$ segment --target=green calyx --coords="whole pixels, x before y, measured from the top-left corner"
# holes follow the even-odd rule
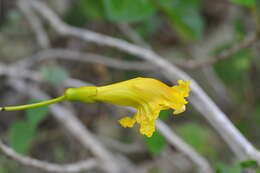
[[[97,95],[97,87],[91,86],[87,86],[89,87],[72,88],[67,89],[64,94],[66,98],[66,100],[71,101],[75,101],[87,103],[93,103],[97,100],[95,100],[95,96]]]

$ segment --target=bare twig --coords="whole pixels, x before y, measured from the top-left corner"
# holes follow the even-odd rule
[[[218,55],[214,57],[210,57],[205,60],[189,60],[182,63],[177,64],[178,66],[189,69],[196,69],[214,64],[221,61],[225,60],[229,58],[236,53],[243,49],[248,48],[254,45],[259,39],[259,34],[257,33],[252,33],[254,34],[250,34],[241,42],[228,49],[225,50]]]
[[[156,125],[157,128],[160,133],[164,136],[167,141],[175,147],[176,147],[176,149],[184,154],[192,161],[193,161],[201,173],[212,173],[214,172],[205,158],[204,158],[199,154],[190,146],[186,143],[169,128],[166,124],[159,120],[157,120]]]
[[[144,47],[150,48],[149,47],[145,41],[128,25],[130,24],[124,23],[120,23],[122,24],[118,24],[119,29],[134,43]]]
[[[102,55],[91,53],[86,53],[78,51],[71,50],[65,49],[47,49],[37,53],[37,54],[32,56],[32,58],[27,58],[19,63],[20,64],[27,66],[31,66],[32,65],[37,61],[48,60],[57,58],[58,59],[62,59],[72,61],[77,61],[89,63],[97,63],[105,65],[111,67],[123,70],[138,70],[142,71],[149,70],[153,70],[157,69],[152,65],[149,63],[136,61],[130,62],[132,61],[125,61],[117,59],[107,57]]]
[[[243,159],[251,158],[257,160],[260,165],[260,154],[253,146],[236,128],[232,123],[226,116],[208,96],[194,80],[184,72],[151,50],[143,48],[119,39],[104,35],[96,33],[91,31],[70,26],[61,21],[58,16],[45,5],[42,3],[35,0],[34,1],[30,1],[33,8],[43,16],[59,34],[64,35],[77,37],[81,39],[89,42],[93,42],[97,44],[112,47],[126,52],[144,59],[156,65],[160,68],[162,73],[171,81],[176,81],[177,79],[190,80],[191,84],[192,97],[191,102],[197,109],[209,122],[216,130],[228,145],[232,151],[236,154],[238,158]]]
[[[193,57],[195,62],[201,62],[206,61],[212,57],[208,56],[210,55],[212,50],[213,50],[219,45],[220,45],[233,39],[234,31],[233,27],[229,24],[234,20],[232,16],[237,16],[237,8],[234,8],[230,9],[229,14],[225,20],[225,22],[203,40],[197,43],[192,45],[189,49],[190,53]],[[208,84],[208,90],[213,93],[211,93],[215,100],[219,100],[220,105],[227,108],[230,104],[231,102],[231,98],[224,83],[223,82],[218,76],[212,66],[205,66],[203,67],[198,70],[202,73],[200,78],[204,84]]]
[[[23,64],[15,65],[9,65],[1,64],[0,62],[0,75],[5,75],[11,77],[27,79],[40,83],[45,81],[44,80],[42,76],[39,72],[34,71],[30,71],[30,70],[25,68],[26,66],[24,68]],[[64,81],[64,85],[67,87],[71,87],[89,85],[93,85],[91,84],[77,79],[71,78],[69,78]]]
[[[81,161],[76,163],[70,164],[62,164],[64,165],[50,163],[48,162],[42,161],[25,156],[22,155],[16,152],[11,148],[6,145],[0,140],[0,150],[7,156],[21,164],[27,166],[36,168],[47,171],[52,172],[62,172],[60,173],[67,172],[79,172],[92,169],[96,167],[97,167],[97,163],[95,159],[89,159],[85,161]]]
[[[32,31],[35,33],[36,39],[38,43],[41,48],[48,48],[49,46],[49,41],[48,36],[43,27],[41,22],[37,16],[32,12],[31,8],[29,8],[28,3],[29,2],[21,0],[19,1],[18,2],[18,6],[19,8],[26,18],[31,27]]]
[[[106,136],[98,136],[99,140],[107,146],[113,150],[118,151],[124,153],[139,153],[144,151],[144,147],[141,144],[137,143],[129,144],[123,143],[113,139]]]

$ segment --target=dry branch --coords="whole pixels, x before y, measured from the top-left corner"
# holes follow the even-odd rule
[[[158,119],[156,126],[156,127],[158,130],[165,138],[169,143],[176,147],[177,150],[186,155],[189,159],[193,161],[201,173],[213,173],[213,171],[206,159],[204,158],[198,153],[190,146],[186,143],[169,128],[166,124],[159,120]]]
[[[11,148],[6,145],[0,140],[0,149],[2,152],[4,154],[10,158],[16,161],[21,164],[29,167],[33,167],[39,169],[50,172],[62,172],[60,173],[79,172],[89,170],[94,168],[97,167],[97,163],[95,159],[89,159],[85,161],[81,161],[76,163],[70,164],[62,164],[64,165],[59,164],[55,164],[35,159],[25,156],[22,155],[16,152]]]
[[[45,31],[40,19],[39,20],[38,16],[33,13],[27,2],[28,1],[18,1],[18,6],[21,12],[23,13],[29,24],[29,25],[34,33],[37,41],[40,47],[43,48],[48,48],[50,43],[47,33]]]
[[[149,63],[138,61],[126,61],[118,59],[116,59],[101,55],[93,53],[88,53],[77,51],[65,49],[46,49],[41,51],[36,54],[31,56],[31,58],[27,58],[24,60],[20,61],[20,63],[18,63],[28,67],[34,65],[36,61],[37,62],[54,59],[59,59],[71,61],[76,61],[88,63],[96,63],[105,65],[109,67],[115,68],[123,70],[136,70],[141,71],[150,70],[155,70],[156,68],[152,65]]]
[[[181,63],[178,63],[177,65],[183,68],[192,69],[196,69],[204,67],[209,66],[211,65],[227,59],[229,58],[236,53],[243,49],[248,48],[254,45],[259,39],[259,34],[257,33],[252,33],[254,34],[249,34],[244,40],[228,49],[225,50],[218,55],[214,57],[210,57],[205,60],[200,60],[202,61],[196,60],[189,60],[185,62]]]

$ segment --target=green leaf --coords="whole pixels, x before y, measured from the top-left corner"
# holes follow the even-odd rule
[[[248,7],[252,7],[256,6],[256,0],[228,0],[234,3],[236,3],[240,5]]]
[[[257,168],[258,166],[257,162],[254,160],[247,160],[242,162],[241,161],[240,165],[242,168],[246,168],[250,167],[253,168]]]
[[[44,79],[51,83],[52,84],[57,85],[61,83],[67,79],[68,78],[68,74],[66,70],[63,68],[59,66],[46,66],[41,68],[41,73]]]
[[[6,168],[2,167],[2,164],[0,167],[0,173],[8,173],[8,170]]]
[[[7,20],[9,25],[13,25],[18,23],[18,22],[21,18],[21,14],[16,10],[9,10],[11,11],[7,13],[7,17],[8,19]]]
[[[67,150],[62,146],[57,146],[59,147],[55,147],[53,151],[53,153],[55,157],[53,157],[59,161],[64,161],[62,162],[66,161],[67,156],[66,158],[66,152]]]
[[[260,124],[260,103],[259,103],[256,105],[256,109],[254,115],[255,113],[255,119],[256,123]]]
[[[213,143],[211,143],[213,134],[212,133],[209,129],[206,129],[199,125],[194,123],[185,123],[177,126],[176,127],[176,131],[178,135],[179,135],[189,144],[195,149],[199,152],[204,154],[211,155],[209,154],[214,155],[216,151],[215,152],[214,146],[210,145]]]
[[[79,9],[82,13],[84,15],[87,17],[91,17],[89,18],[97,20],[99,19],[103,19],[105,16],[103,4],[102,0],[94,0],[96,1],[90,0],[80,0],[78,5]]]
[[[47,106],[42,106],[44,107],[40,107],[26,110],[26,115],[28,122],[29,123],[31,127],[35,129],[40,122],[45,118],[48,113],[48,109],[49,110]],[[35,103],[40,102],[40,100],[34,99],[29,103]]]
[[[181,38],[184,40],[197,40],[202,38],[204,30],[204,21],[202,15],[200,15],[201,1],[199,0],[158,0],[160,1],[156,1],[163,12],[167,15],[171,22],[173,27]]]
[[[152,15],[154,16],[151,16],[146,20],[139,23],[132,28],[135,29],[135,30],[142,38],[147,39],[151,39],[156,31],[159,29],[162,24],[162,20],[161,20],[160,16],[156,15]]]
[[[104,5],[107,15],[108,19],[109,19],[114,22],[135,22],[140,21],[146,19],[151,16],[152,16],[155,10],[155,9],[151,0],[103,0]]]
[[[246,72],[250,66],[250,64],[252,57],[253,56],[251,51],[247,49],[242,49],[244,50],[241,50],[226,60],[215,64],[214,67],[218,75],[226,82],[230,84],[234,84],[241,83],[241,79],[246,75]]]
[[[223,163],[218,163],[217,165],[217,169],[216,173],[242,173],[242,171],[239,165],[232,167],[230,167]]]
[[[11,147],[15,149],[16,151],[20,153],[25,154],[27,153],[31,142],[32,141],[34,136],[35,136],[35,132],[33,128],[31,127],[29,123],[23,120],[13,123],[12,126],[11,125],[9,133],[10,135],[10,143]]]
[[[72,4],[71,8],[69,8],[64,17],[65,22],[71,25],[79,27],[84,27],[87,22],[88,22],[88,18],[84,12],[79,5],[80,5],[79,1],[74,1],[75,4]]]
[[[160,111],[159,118],[162,120],[166,120],[169,116],[171,114],[172,110],[168,109],[170,110],[164,110]]]
[[[153,135],[153,136],[149,138],[150,137],[146,137],[144,138],[148,151],[153,154],[157,154],[161,152],[166,145],[166,142],[164,137],[162,136],[156,131]]]

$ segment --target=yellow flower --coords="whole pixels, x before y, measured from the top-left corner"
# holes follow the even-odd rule
[[[136,78],[129,80],[109,85],[100,87],[84,87],[72,89],[72,88],[67,90],[66,93],[67,100],[87,102],[88,103],[97,101],[101,101],[117,105],[133,107],[137,109],[136,114],[132,117],[126,117],[119,120],[119,123],[124,127],[133,127],[136,122],[140,125],[140,133],[145,135],[151,137],[155,130],[155,121],[158,117],[161,110],[169,109],[170,108],[174,109],[173,114],[177,114],[182,113],[185,109],[185,104],[189,103],[184,98],[189,96],[189,82],[185,82],[181,80],[178,81],[179,85],[174,86],[170,87],[163,83],[157,80],[150,78]]]

